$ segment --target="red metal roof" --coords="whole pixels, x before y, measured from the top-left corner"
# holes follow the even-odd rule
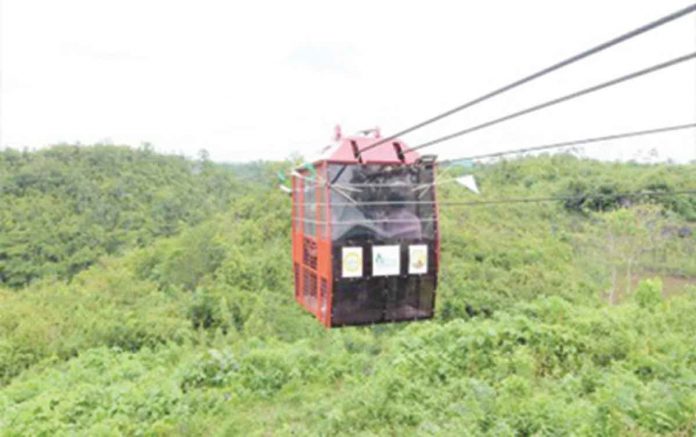
[[[326,161],[335,163],[356,164],[360,163],[367,164],[413,164],[420,156],[415,152],[408,152],[409,148],[403,141],[396,139],[382,144],[363,152],[364,149],[380,140],[379,131],[375,130],[375,136],[352,136],[342,137],[339,130],[337,128],[336,139],[336,143],[328,148],[322,155],[315,160],[315,163]]]

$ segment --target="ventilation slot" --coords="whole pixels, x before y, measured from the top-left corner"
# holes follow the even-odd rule
[[[317,268],[317,247],[316,243],[310,239],[305,238],[303,246],[303,263],[307,266],[314,270],[318,269]]]
[[[317,293],[317,278],[316,274],[307,269],[304,269],[303,282],[303,292],[305,304],[312,309],[316,309]]]

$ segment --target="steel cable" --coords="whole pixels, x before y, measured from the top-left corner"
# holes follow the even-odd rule
[[[487,128],[552,106],[571,100],[638,78],[690,60],[696,58],[696,52],[694,52],[631,73],[560,97],[533,106],[465,129],[436,139],[419,145],[404,151],[404,153],[409,153],[447,141],[457,137]]]
[[[362,149],[360,153],[366,151],[433,123],[451,115],[497,96],[569,65],[586,58],[666,24],[696,11],[696,2],[686,7],[616,37],[527,76],[442,113],[428,119],[380,140]]]

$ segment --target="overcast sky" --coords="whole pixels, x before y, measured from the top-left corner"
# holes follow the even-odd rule
[[[147,0],[0,0],[2,13],[0,24],[0,146],[39,148],[60,142],[139,144],[150,141],[158,151],[194,155],[204,147],[217,162],[285,158],[295,151],[309,156],[329,143],[335,125],[340,123],[346,133],[379,125],[386,135],[690,4],[694,0],[474,1],[258,1],[252,2]],[[696,62],[691,62],[432,148],[443,158],[696,121]],[[691,15],[404,138],[413,145],[491,118],[696,50],[696,13]],[[696,134],[693,130],[586,147],[588,155],[611,159],[644,159],[653,147],[662,156],[684,161],[696,159]]]

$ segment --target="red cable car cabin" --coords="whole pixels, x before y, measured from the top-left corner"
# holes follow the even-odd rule
[[[380,137],[377,129],[373,138],[365,136],[342,137],[337,128],[336,143],[312,166],[293,172],[292,222],[293,256],[296,300],[328,327],[430,319],[433,315],[438,275],[439,251],[438,213],[435,190],[434,159],[409,152],[403,142],[395,140],[361,152]]]

